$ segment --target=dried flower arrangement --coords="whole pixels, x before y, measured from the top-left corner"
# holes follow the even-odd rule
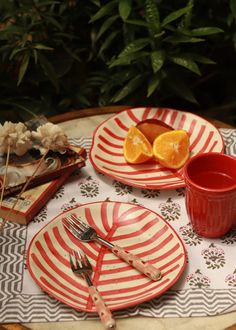
[[[18,156],[24,155],[29,149],[33,148],[39,150],[42,156],[39,162],[32,175],[27,179],[14,204],[7,215],[3,220],[0,227],[0,231],[2,230],[10,214],[15,207],[18,201],[29,185],[32,179],[36,176],[37,172],[44,160],[47,154],[50,150],[61,153],[65,153],[68,146],[68,141],[67,137],[61,128],[58,126],[48,122],[38,127],[36,131],[31,131],[27,129],[26,125],[20,122],[19,123],[5,122],[2,126],[0,123],[0,156],[6,155],[6,160],[4,176],[2,184],[1,194],[0,201],[0,207],[1,209],[5,189],[7,181],[7,175],[9,162],[9,158],[10,154],[14,154]]]

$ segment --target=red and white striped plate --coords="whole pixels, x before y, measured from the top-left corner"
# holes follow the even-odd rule
[[[59,215],[43,228],[32,240],[27,252],[27,260],[28,268],[33,278],[42,289],[55,298],[76,309],[91,312],[95,311],[92,301],[88,294],[86,283],[82,278],[77,278],[71,271],[68,254],[71,250],[81,248],[88,256],[93,267],[93,281],[101,293],[110,309],[115,310],[138,304],[161,294],[170,288],[180,277],[186,265],[186,254],[182,242],[172,227],[159,215],[150,210],[134,204],[115,202],[97,202],[89,204],[85,204]],[[65,230],[61,220],[68,214],[75,214],[95,228],[102,237],[123,247],[159,268],[164,276],[158,283],[151,280],[114,255],[107,249],[93,242],[86,243],[78,240]]]
[[[160,120],[166,123],[175,129],[184,129],[190,134],[190,146],[191,156],[201,152],[208,152],[212,151],[222,153],[224,147],[223,140],[218,130],[210,123],[204,119],[194,114],[166,108],[132,108],[120,112],[107,119],[97,127],[93,135],[93,141],[89,156],[92,164],[95,169],[123,183],[133,186],[150,189],[173,189],[181,187],[185,185],[182,175],[182,170],[171,170],[163,167],[155,162],[136,165],[131,165],[126,162],[123,155],[123,142],[131,125],[135,125],[139,122],[146,119],[152,118]]]

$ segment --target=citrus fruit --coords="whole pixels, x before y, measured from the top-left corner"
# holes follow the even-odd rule
[[[169,168],[176,169],[182,167],[189,157],[189,138],[188,133],[184,130],[174,130],[162,134],[157,137],[154,141],[153,146],[153,153],[156,160],[162,165]]]
[[[143,163],[151,159],[152,159],[153,155],[152,145],[150,143],[140,130],[133,126],[131,126],[124,141],[123,149],[124,155],[124,157],[128,163],[136,164]]]
[[[136,126],[145,136],[149,141],[152,144],[156,137],[157,137],[161,134],[168,131],[172,130],[174,129],[162,121],[155,119],[146,119],[146,120],[139,122]]]

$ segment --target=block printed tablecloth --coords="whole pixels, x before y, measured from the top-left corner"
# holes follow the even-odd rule
[[[131,187],[96,172],[87,159],[86,167],[73,175],[40,212],[28,226],[22,226],[8,222],[0,239],[0,274],[1,278],[0,287],[0,322],[35,322],[80,320],[90,318],[97,318],[96,314],[77,311],[44,293],[34,282],[28,272],[25,259],[27,248],[34,235],[53,218],[63,211],[84,203],[106,200],[137,203],[162,215],[171,226],[176,230],[183,241],[187,251],[188,261],[186,269],[178,282],[169,290],[162,295],[144,303],[122,310],[113,312],[115,317],[125,317],[139,315],[157,317],[180,317],[217,315],[236,310],[236,260],[235,256],[236,238],[236,227],[221,239],[207,239],[197,236],[192,230],[186,213],[184,201],[184,189],[168,190],[163,191],[142,189]],[[236,130],[226,129],[220,129],[225,142],[225,152],[236,156]],[[81,145],[89,149],[92,139],[73,139],[72,143]]]

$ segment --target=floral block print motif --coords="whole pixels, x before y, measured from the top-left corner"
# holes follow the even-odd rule
[[[231,230],[225,235],[224,236],[222,239],[222,243],[229,245],[234,244],[236,243],[236,228],[234,228]]]
[[[225,281],[229,287],[231,287],[236,288],[236,268],[233,273],[228,275],[225,280]]]
[[[81,195],[85,197],[94,197],[98,196],[99,192],[99,185],[98,181],[96,181],[90,176],[89,176],[81,183],[79,183],[79,187]]]
[[[184,243],[190,246],[195,246],[199,245],[203,241],[202,237],[201,237],[194,232],[190,223],[189,223],[185,226],[180,227],[179,231],[182,236]]]
[[[133,192],[133,188],[130,186],[118,181],[114,180],[112,184],[114,187],[117,195],[122,195],[120,196],[131,194]]]
[[[205,260],[208,269],[209,268],[214,269],[218,269],[224,267],[225,263],[225,253],[223,249],[221,248],[217,248],[214,243],[211,243],[207,249],[202,250],[202,255]]]
[[[199,269],[198,269],[194,272],[196,273],[189,274],[186,278],[186,280],[190,286],[190,287],[201,288],[207,288],[209,287],[211,282],[209,277],[203,275]]]
[[[173,202],[172,198],[167,198],[169,199],[165,202],[167,203],[161,203],[159,206],[162,216],[168,221],[174,221],[179,219],[181,214],[181,207],[178,203],[174,202]]]
[[[151,199],[158,197],[160,194],[160,190],[146,189],[142,189],[141,192],[143,196],[143,197]]]

